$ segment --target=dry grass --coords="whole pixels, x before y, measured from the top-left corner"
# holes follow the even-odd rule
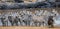
[[[60,29],[59,27],[50,28],[46,27],[34,27],[22,26],[24,27],[18,26],[12,26],[4,27],[0,26],[0,29]]]

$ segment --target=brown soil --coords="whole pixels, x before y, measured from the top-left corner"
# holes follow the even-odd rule
[[[34,27],[22,26],[24,27],[18,26],[12,26],[4,27],[0,26],[0,29],[60,29],[60,27],[49,28],[47,27]]]

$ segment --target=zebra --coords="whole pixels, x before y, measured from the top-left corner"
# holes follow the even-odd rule
[[[33,21],[36,27],[37,26],[38,26],[39,23],[39,26],[43,25],[43,27],[46,21],[44,18],[44,16],[33,16]]]
[[[1,19],[2,25],[3,26],[8,26],[8,19],[7,21],[6,17],[2,16],[0,19]]]
[[[13,16],[8,16],[8,19],[12,26],[14,26],[14,21]]]

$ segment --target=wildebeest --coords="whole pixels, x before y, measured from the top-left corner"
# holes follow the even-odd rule
[[[53,27],[54,26],[53,23],[54,23],[53,16],[49,16],[48,21],[48,25],[49,27]]]

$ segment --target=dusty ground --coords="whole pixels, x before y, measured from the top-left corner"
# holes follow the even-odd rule
[[[0,29],[60,29],[59,27],[50,28],[46,27],[30,27],[26,26],[28,27],[24,26],[23,27],[19,26],[14,26],[4,27],[0,26]]]

